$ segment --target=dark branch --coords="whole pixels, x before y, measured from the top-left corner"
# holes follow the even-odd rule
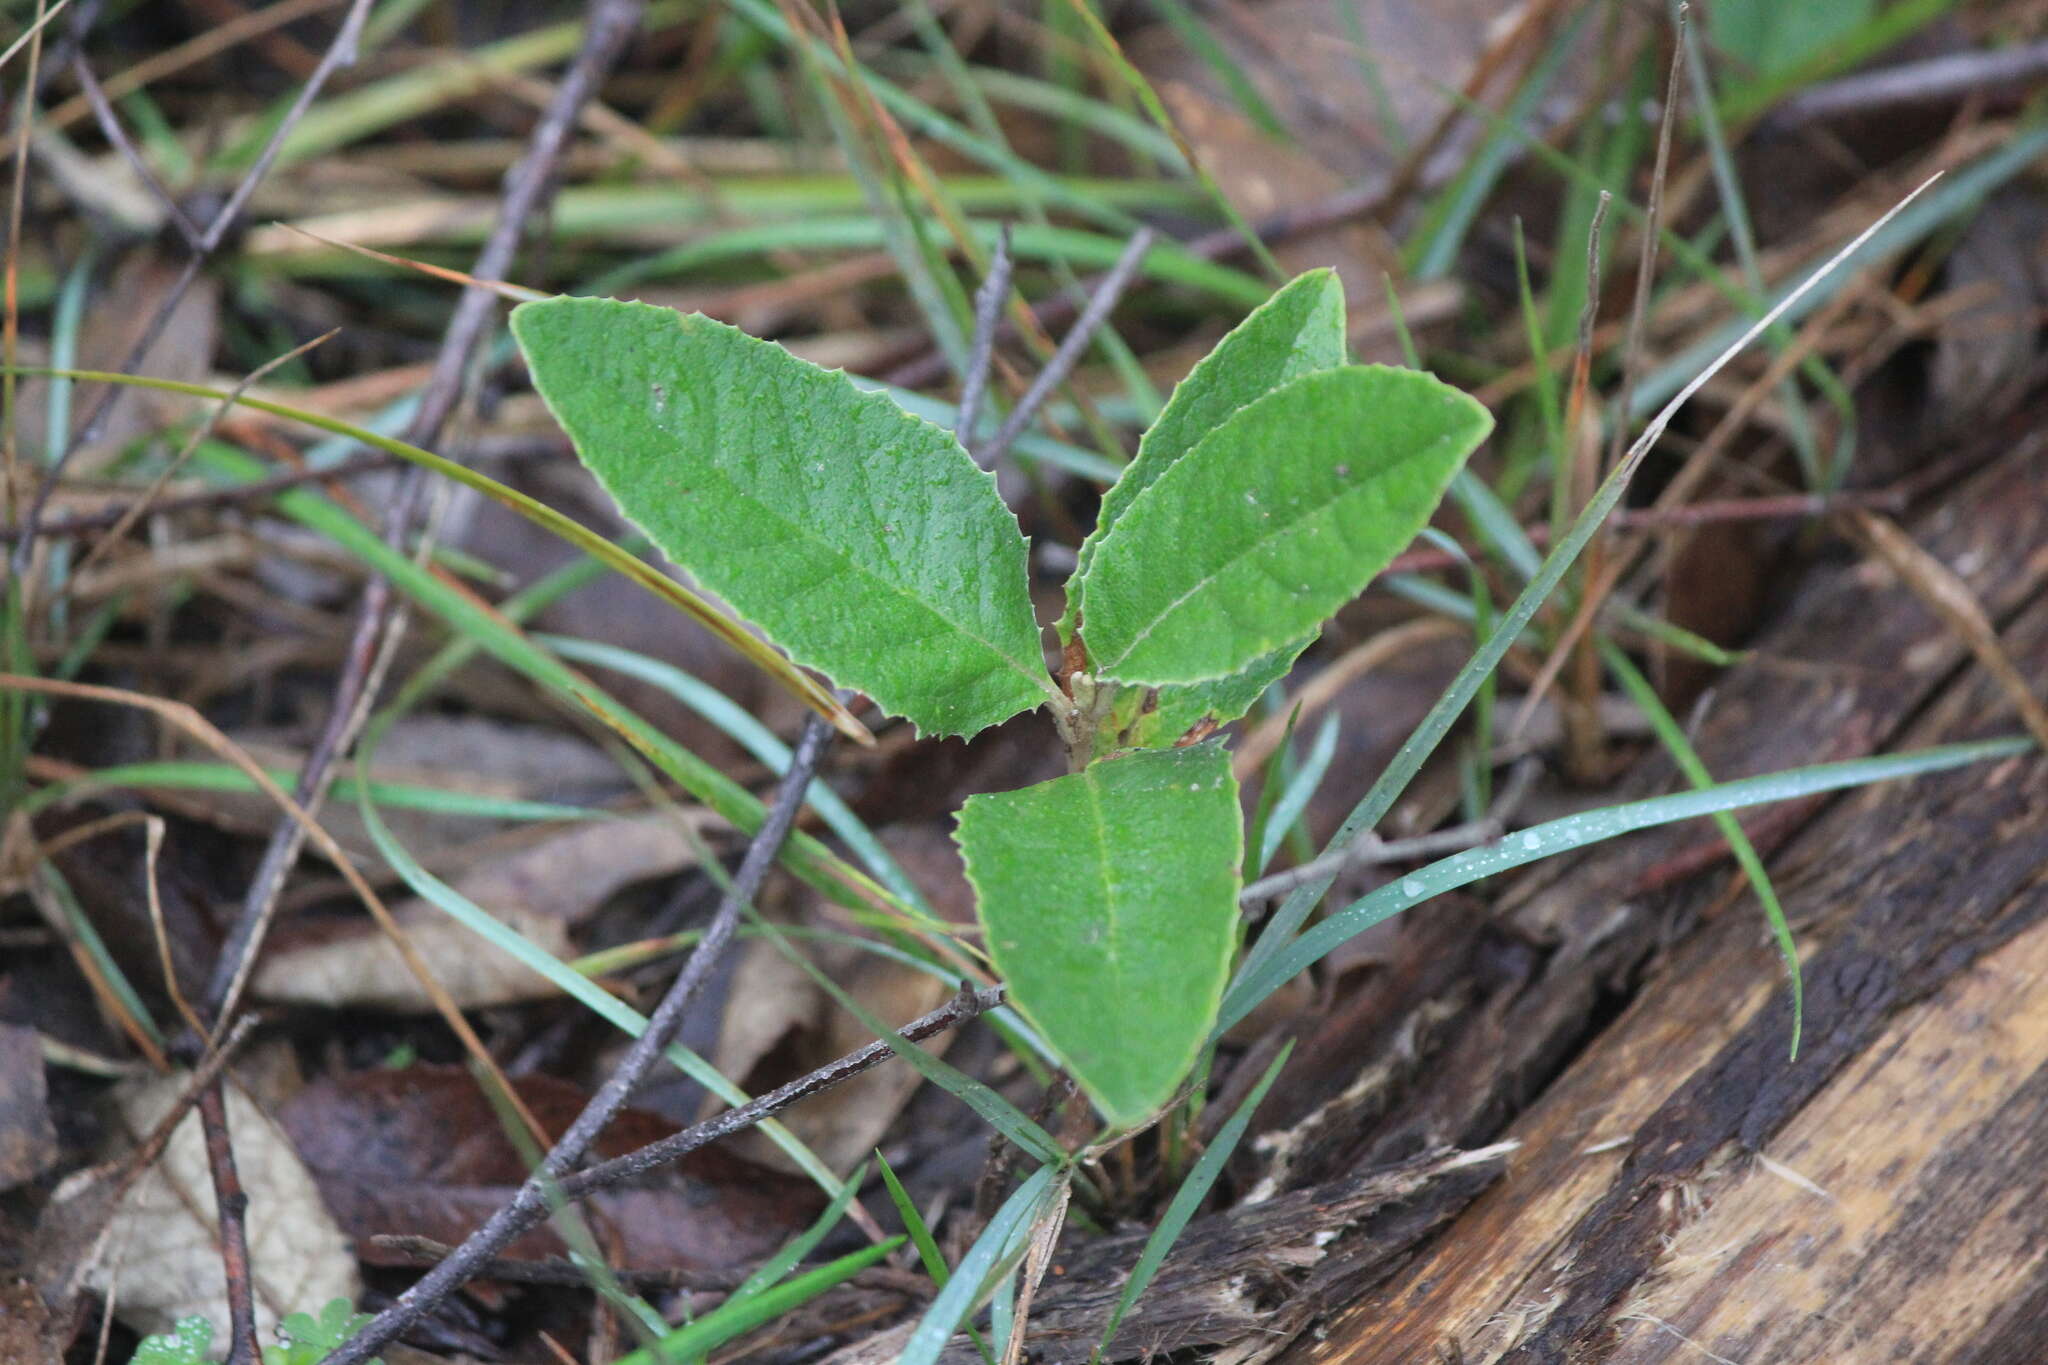
[[[976,461],[984,468],[990,468],[1001,459],[1054,390],[1065,381],[1123,293],[1154,240],[1151,230],[1141,228],[1131,239],[1117,262],[1093,293],[1079,318],[1063,339],[1049,362],[1017,404],[994,437],[975,452]]]
[[[834,733],[829,721],[810,716],[764,819],[699,944],[615,1070],[508,1204],[502,1207],[445,1260],[404,1293],[328,1361],[328,1365],[358,1365],[471,1278],[522,1231],[548,1215],[551,1188],[574,1198],[567,1177],[651,1072],[734,935],[740,918],[779,854],[820,759]]]
[[[1006,223],[999,234],[987,275],[974,296],[974,327],[968,364],[956,417],[955,432],[962,445],[971,448],[975,429],[990,373],[995,339],[1003,305],[1009,293],[1013,262],[1009,227]]]

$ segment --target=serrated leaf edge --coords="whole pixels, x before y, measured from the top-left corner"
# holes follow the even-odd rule
[[[1221,670],[1194,677],[1148,678],[1115,673],[1117,663],[1126,658],[1179,607],[1260,546],[1287,532],[1284,527],[1256,540],[1159,611],[1151,622],[1129,642],[1116,662],[1093,656],[1091,660],[1099,676],[1123,684],[1161,687],[1209,682],[1236,675],[1258,658],[1296,637],[1288,631],[1263,639],[1259,648],[1238,668]],[[1117,526],[1128,526],[1131,515],[1151,500],[1172,473],[1196,460],[1202,450],[1248,411],[1294,389],[1298,385],[1344,369],[1377,370],[1407,374],[1422,373],[1391,366],[1341,366],[1304,375],[1242,407],[1194,447],[1130,504]],[[1474,446],[1492,429],[1492,415],[1476,399],[1453,386],[1437,381],[1443,392],[1453,397],[1453,406],[1467,406],[1483,419]],[[1391,469],[1422,459],[1448,445],[1460,444],[1465,438],[1462,433],[1447,433],[1389,463],[1384,469]],[[1434,510],[1434,502],[1410,535],[1418,533]],[[1445,475],[1443,488],[1455,474],[1455,468]],[[1314,509],[1320,511],[1339,499],[1334,498]],[[1104,541],[1107,545],[1117,532],[1115,527]],[[1081,603],[1085,620],[1085,591]]]

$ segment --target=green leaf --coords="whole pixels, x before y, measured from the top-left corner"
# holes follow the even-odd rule
[[[327,1303],[318,1317],[299,1311],[284,1318],[278,1329],[283,1345],[265,1345],[262,1349],[264,1365],[316,1365],[330,1353],[339,1348],[372,1320],[370,1315],[356,1312],[349,1300],[337,1297]]]
[[[1873,18],[1875,7],[1871,0],[1716,0],[1707,13],[1708,32],[1713,44],[1758,75],[1767,75],[1790,68],[1825,50]]]
[[[1346,359],[1345,305],[1341,283],[1331,269],[1308,271],[1280,289],[1222,338],[1179,384],[1159,416],[1141,438],[1138,452],[1103,498],[1095,527],[1080,547],[1073,583],[1078,584],[1085,576],[1098,544],[1137,496],[1232,413],[1301,375],[1343,365]],[[1073,634],[1079,594],[1071,592],[1059,629],[1063,642]]]
[[[215,1327],[205,1315],[192,1315],[177,1320],[171,1333],[147,1335],[138,1345],[131,1359],[131,1365],[205,1365],[215,1334]]]
[[[993,962],[1008,984],[1012,1003],[1036,1028],[1113,1125],[1131,1128],[1147,1119],[1171,1096],[1190,1068],[1216,1014],[1236,931],[1242,836],[1236,785],[1221,746],[1139,751],[1023,790],[970,797],[956,831]]]
[[[587,298],[560,298],[521,305],[510,321],[540,393],[598,480],[663,553],[806,663],[932,733],[969,735],[1056,695],[1046,675],[1027,589],[1024,539],[994,486],[949,433],[771,344],[707,318],[648,305]]]
[[[1530,827],[1490,844],[1445,858],[1387,884],[1320,920],[1315,926],[1261,960],[1248,959],[1224,1003],[1217,1028],[1228,1029],[1289,980],[1353,936],[1427,900],[1500,873],[1628,833],[1686,819],[1928,773],[2029,752],[2036,747],[2029,738],[2011,737],[1821,764],[1582,812]]]
[[[1317,636],[1311,634],[1258,657],[1243,671],[1212,681],[1158,688],[1154,710],[1141,715],[1129,731],[1130,740],[1136,746],[1158,747],[1172,744],[1203,718],[1221,725],[1242,717],[1266,690],[1289,673],[1296,659]]]
[[[1361,590],[1422,528],[1454,474],[1492,427],[1491,416],[1472,398],[1417,371],[1367,365],[1306,375],[1237,411],[1136,498],[1102,542],[1080,583],[1083,631],[1096,672],[1109,680],[1157,685],[1227,678],[1284,643],[1303,638]]]

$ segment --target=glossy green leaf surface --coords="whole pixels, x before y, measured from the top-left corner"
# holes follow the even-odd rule
[[[1011,1002],[1035,1026],[1111,1124],[1126,1128],[1143,1122],[1168,1100],[1189,1070],[1216,1014],[1236,933],[1242,824],[1228,755],[1216,744],[1140,751],[1023,790],[970,797],[955,832],[977,899],[990,957],[1008,984]]]
[[[512,327],[541,395],[603,487],[662,552],[803,662],[931,733],[968,735],[1046,700],[1049,689],[1027,591],[1024,539],[987,473],[978,469],[950,433],[783,350],[711,319],[647,305],[584,297],[526,303],[512,313]]]
[[[1155,421],[1141,438],[1137,453],[1102,499],[1096,526],[1080,547],[1074,582],[1082,580],[1099,543],[1137,497],[1208,434],[1238,410],[1299,376],[1343,365],[1346,359],[1345,302],[1341,283],[1333,270],[1319,269],[1298,276],[1243,319],[1182,380]],[[1068,604],[1059,628],[1063,641],[1072,635],[1078,596],[1070,588]]]
[[[1419,371],[1378,366],[1346,367],[1308,374],[1238,410],[1141,493],[1103,539],[1079,583],[1084,635],[1096,673],[1114,681],[1157,685],[1206,681],[1242,672],[1261,656],[1309,634],[1368,583],[1421,530],[1456,471],[1493,426],[1491,416],[1474,399]]]

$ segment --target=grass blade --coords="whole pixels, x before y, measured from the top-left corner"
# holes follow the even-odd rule
[[[1939,771],[2028,752],[2035,747],[2029,738],[2004,738],[1819,765],[1716,785],[1708,788],[1608,807],[1532,826],[1491,845],[1454,855],[1392,882],[1331,915],[1241,977],[1225,1000],[1217,1032],[1228,1029],[1286,981],[1356,934],[1433,897],[1525,864],[1643,829],[1742,808]]]
[[[1797,945],[1772,881],[1761,858],[1734,815],[1724,812],[1712,816],[1736,861],[1760,900],[1790,980],[1792,1004],[1791,1058],[1796,1061],[1803,1027],[1803,986]],[[1658,739],[1689,782],[1702,791],[1713,786],[1715,780],[1653,687],[1621,649],[1605,638],[1596,642],[1607,668],[1646,717]]]
[[[1048,1164],[1026,1179],[996,1212],[917,1325],[898,1358],[897,1365],[934,1365],[954,1333],[961,1328],[1004,1272],[1025,1251],[1025,1236],[1038,1214],[1053,1196],[1057,1168]]]
[[[1186,1176],[1145,1244],[1097,1344],[1093,1359],[1099,1360],[1110,1345],[1121,1322],[1151,1282],[1177,1240],[1200,1207],[1241,1140],[1260,1102],[1290,1057],[1294,1044],[1291,1039],[1271,1062],[1249,1095],[1219,1130],[1210,1145]]]
[[[657,1346],[622,1357],[615,1365],[655,1365],[696,1360],[718,1346],[797,1307],[881,1261],[905,1240],[900,1236],[857,1251],[817,1269],[745,1299],[736,1294],[726,1304],[664,1338]]]

